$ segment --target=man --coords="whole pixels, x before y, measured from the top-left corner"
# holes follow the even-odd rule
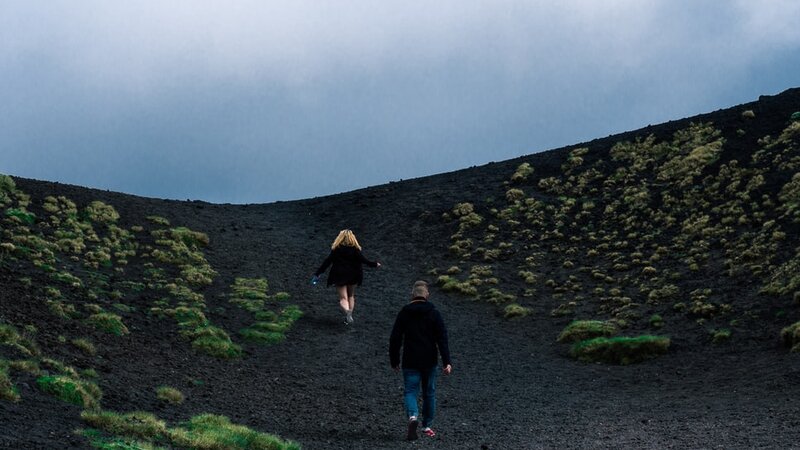
[[[450,375],[452,368],[448,345],[448,337],[442,316],[428,300],[429,294],[427,282],[418,281],[413,285],[411,302],[398,313],[390,338],[390,364],[395,371],[400,371],[400,348],[403,347],[402,362],[402,372],[404,380],[404,402],[408,419],[407,440],[417,440],[417,430],[419,423],[419,414],[417,400],[420,384],[423,392],[422,431],[426,436],[434,437],[435,433],[431,427],[435,414],[435,386],[438,373],[438,357],[441,353],[444,375]]]

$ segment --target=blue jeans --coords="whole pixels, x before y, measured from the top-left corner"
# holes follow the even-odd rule
[[[435,397],[435,386],[438,373],[438,365],[427,370],[409,369],[403,368],[404,388],[404,400],[407,417],[415,416],[419,417],[417,398],[421,385],[423,397],[422,422],[422,427],[430,427],[434,419],[436,402]]]

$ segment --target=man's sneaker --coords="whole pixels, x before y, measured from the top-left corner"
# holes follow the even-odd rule
[[[418,439],[417,429],[419,424],[416,416],[410,417],[408,422],[407,439],[409,441]]]
[[[436,433],[429,427],[424,427],[422,430],[422,434],[424,435],[432,438],[436,436]]]

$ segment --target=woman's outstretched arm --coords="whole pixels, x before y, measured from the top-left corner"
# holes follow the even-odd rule
[[[325,272],[330,264],[332,263],[333,259],[333,251],[331,251],[327,258],[324,261],[320,267],[319,267],[315,273],[316,276],[318,276]]]

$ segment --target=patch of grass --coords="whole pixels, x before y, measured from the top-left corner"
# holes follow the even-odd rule
[[[150,413],[145,412],[119,413],[107,411],[85,411],[80,415],[84,422],[112,436],[103,436],[99,430],[84,430],[83,435],[92,440],[98,448],[128,449],[133,448],[149,449],[152,443],[170,445],[176,447],[203,450],[299,450],[300,446],[294,442],[281,439],[276,436],[256,431],[244,426],[231,423],[228,417],[210,414],[204,414],[193,417],[186,423],[178,427],[168,428],[165,422]]]
[[[300,446],[293,442],[283,440],[273,435],[258,432],[244,426],[232,424],[227,417],[210,414],[204,414],[194,417],[182,427],[171,430],[171,439],[174,444],[190,448],[211,450],[220,449],[279,450],[299,450]]]
[[[613,336],[619,333],[619,328],[611,322],[595,320],[577,320],[572,322],[562,331],[557,339],[558,342],[577,342],[600,337],[606,337]]]
[[[514,303],[507,305],[504,309],[504,318],[509,319],[525,317],[531,313],[531,309],[518,304]]]
[[[650,326],[654,328],[659,328],[663,327],[664,323],[662,316],[658,314],[654,314],[650,317],[649,322]]]
[[[168,403],[172,405],[178,405],[182,403],[185,399],[183,393],[179,390],[175,388],[167,386],[161,386],[156,389],[156,395],[158,399],[164,402]]]
[[[10,208],[5,211],[6,217],[10,218],[20,223],[29,225],[33,225],[35,223],[36,215],[22,209],[14,208]]]
[[[35,356],[40,354],[40,351],[35,342],[19,334],[18,330],[14,326],[7,324],[0,324],[0,345],[6,345],[11,347],[25,356]]]
[[[81,430],[78,432],[89,440],[91,447],[102,450],[165,450],[164,447],[158,447],[148,442],[143,441],[131,438],[111,437],[105,436],[101,431],[91,428],[87,429]]]
[[[581,341],[574,344],[571,350],[571,355],[579,360],[587,362],[599,362],[626,365],[654,358],[667,352],[671,341],[667,337],[644,335],[636,337],[614,337],[610,338],[602,337]]]
[[[100,402],[102,395],[100,388],[94,383],[63,375],[39,377],[36,382],[38,387],[43,391],[51,394],[64,401],[81,406],[85,408],[96,408],[100,406]]]
[[[719,329],[711,331],[712,338],[712,342],[716,344],[728,341],[731,336],[731,330],[722,328],[724,329]]]
[[[135,437],[150,440],[155,440],[166,436],[168,431],[166,423],[150,413],[140,411],[122,414],[108,411],[85,411],[81,413],[81,419],[90,425],[112,434],[117,435]]]
[[[94,314],[87,318],[87,323],[103,331],[119,336],[129,334],[129,331],[122,321],[121,317],[115,314],[106,312]]]
[[[4,400],[14,402],[19,401],[20,397],[18,391],[11,380],[9,374],[9,363],[5,360],[0,359],[0,400]]]
[[[152,223],[163,226],[170,226],[170,221],[165,218],[159,216],[153,215],[149,216],[145,218]]]
[[[71,341],[72,345],[79,349],[87,355],[92,356],[96,355],[96,349],[93,343],[87,339],[83,338],[78,338]]]
[[[199,332],[200,336],[193,339],[192,343],[192,347],[199,351],[218,358],[225,359],[237,358],[241,356],[241,347],[231,341],[229,336],[224,331],[217,327],[209,326],[195,331]]]
[[[793,324],[782,329],[781,333],[781,337],[785,345],[791,349],[791,352],[800,352],[800,321]]]
[[[100,201],[92,201],[85,209],[86,216],[92,221],[106,224],[115,223],[120,217],[117,211],[110,205],[108,205]]]
[[[285,338],[285,334],[281,331],[268,331],[259,329],[258,326],[261,323],[257,323],[250,327],[240,330],[240,335],[245,339],[264,344],[274,344],[282,342]],[[272,325],[271,323],[266,325]]]

